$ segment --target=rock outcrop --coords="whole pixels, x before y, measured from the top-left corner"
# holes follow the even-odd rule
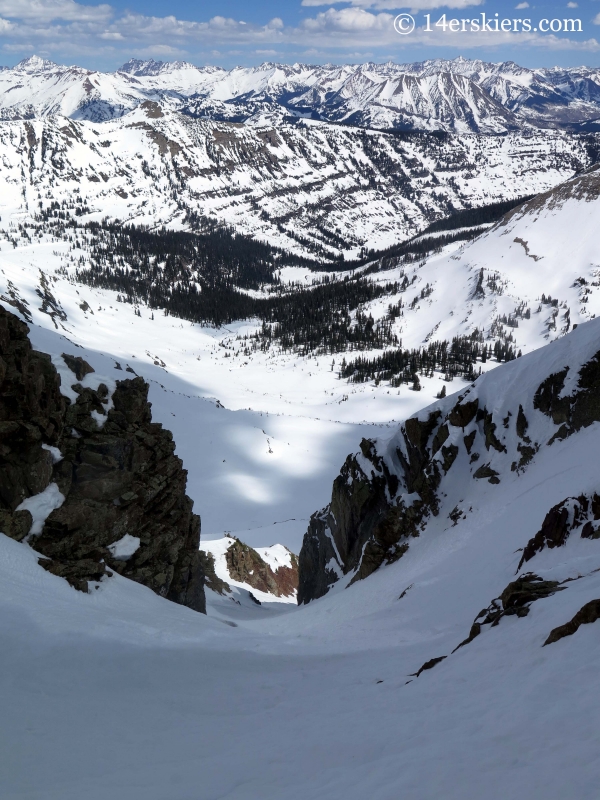
[[[215,565],[215,559],[212,553],[200,549],[200,556],[204,573],[204,579],[205,587],[220,595],[225,595],[231,592],[231,588],[227,582],[223,580],[216,574]]]
[[[565,381],[570,370],[568,366],[562,370],[549,376],[539,387],[534,398],[534,407],[551,418],[554,423],[560,426],[552,439],[564,439],[583,428],[587,427],[600,419],[600,351],[580,369],[575,390],[569,394],[564,394]]]
[[[510,389],[499,403],[498,392],[505,390],[492,372],[484,375],[457,398],[441,398],[437,404],[407,420],[390,440],[362,440],[359,453],[348,457],[333,485],[331,504],[313,515],[300,552],[298,603],[306,603],[325,594],[341,578],[347,586],[370,575],[377,569],[402,557],[409,547],[411,539],[424,531],[428,520],[439,515],[441,506],[453,509],[447,515],[452,523],[465,516],[463,497],[488,491],[485,485],[495,486],[527,469],[540,450],[600,420],[600,352],[588,349],[587,359],[569,379],[570,393],[564,390],[571,365],[557,372],[551,349],[546,357],[552,366],[545,371],[536,363],[534,373],[527,373],[527,358],[539,358],[534,354],[501,368]],[[543,547],[562,545],[571,528],[581,525],[583,538],[596,538],[600,513],[596,497],[571,498],[551,511],[540,532],[527,544],[520,566]],[[473,484],[483,486],[474,491]]]
[[[528,561],[545,548],[553,548],[565,545],[570,535],[574,530],[581,529],[581,538],[595,539],[600,538],[600,496],[595,493],[589,497],[585,495],[567,498],[550,509],[543,521],[541,529],[532,537],[524,548],[522,557],[518,566],[518,570]]]
[[[573,635],[579,628],[583,624],[591,624],[600,619],[600,599],[594,599],[585,604],[575,615],[569,622],[557,627],[552,630],[544,643],[544,646],[554,643],[565,637]]]
[[[329,587],[343,575],[353,572],[352,582],[365,578],[385,563],[392,563],[402,557],[407,550],[410,538],[419,535],[425,518],[438,513],[438,488],[443,475],[449,470],[458,454],[458,445],[451,440],[447,420],[440,425],[442,413],[435,409],[423,421],[416,417],[407,420],[401,430],[402,446],[396,447],[392,466],[378,451],[374,442],[364,439],[360,444],[361,452],[348,458],[334,484],[330,506],[312,516],[300,553],[298,603],[305,603],[326,593]],[[453,410],[463,431],[463,416],[458,408]]]
[[[30,512],[17,510],[22,501],[44,491],[54,482],[65,500],[49,514],[39,534],[30,536],[30,544],[44,557],[39,561],[48,571],[65,578],[76,588],[87,592],[89,581],[97,581],[115,571],[145,585],[162,596],[199,611],[205,611],[204,576],[199,550],[200,520],[192,511],[192,501],[185,495],[187,474],[177,456],[171,433],[152,421],[147,384],[139,377],[118,382],[111,399],[104,383],[93,389],[74,383],[77,400],[73,403],[60,394],[60,378],[49,357],[32,349],[27,326],[0,306],[0,530],[20,541],[29,535],[32,520]],[[94,370],[81,359],[64,354],[65,363],[82,378]]]
[[[508,584],[498,597],[492,600],[488,607],[479,612],[472,625],[468,637],[459,643],[452,651],[451,655],[478,637],[483,632],[483,626],[497,627],[503,617],[514,616],[521,618],[528,616],[531,604],[539,600],[551,597],[558,592],[564,591],[566,587],[556,580],[545,580],[533,573],[526,573]],[[593,622],[600,617],[600,601],[596,600],[583,607],[569,623],[553,630],[544,644],[548,644],[575,632],[581,624]],[[423,671],[428,670],[447,658],[447,656],[440,656],[425,662],[416,673],[411,673],[408,677],[418,677]]]
[[[236,538],[226,552],[226,561],[229,574],[233,580],[249,585],[253,588],[263,592],[272,594],[277,597],[292,597],[298,586],[298,565],[296,556],[290,552],[290,558],[291,566],[280,565],[275,571],[256,551]]]
[[[0,306],[0,524],[4,531],[18,540],[24,539],[32,525],[29,511],[17,512],[17,508],[26,498],[40,493],[50,484],[53,474],[53,459],[51,451],[42,445],[57,446],[62,438],[68,401],[60,393],[60,379],[48,355],[33,350],[27,336],[28,327],[17,318]]]

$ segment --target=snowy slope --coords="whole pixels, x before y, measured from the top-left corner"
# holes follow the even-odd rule
[[[488,342],[498,338],[510,341],[515,350],[525,353],[561,336],[579,324],[600,315],[600,260],[596,232],[600,223],[600,170],[592,169],[518,207],[471,243],[451,246],[415,265],[410,264],[377,274],[377,280],[384,282],[392,276],[406,275],[408,286],[402,295],[403,312],[394,325],[404,348],[418,348],[430,341],[451,341],[453,337],[469,335],[478,329]],[[387,314],[388,300],[382,299],[369,304],[369,310],[377,320]],[[491,365],[479,363],[484,372]],[[421,294],[426,286],[428,294],[422,299]]]
[[[595,800],[599,775],[597,718],[600,711],[595,684],[600,655],[596,624],[584,624],[573,635],[543,647],[550,630],[568,621],[600,592],[598,541],[582,539],[575,530],[563,546],[541,552],[526,565],[547,580],[569,580],[557,593],[532,603],[526,617],[506,616],[450,656],[467,634],[475,616],[514,579],[522,548],[539,528],[548,509],[562,498],[597,490],[598,422],[589,428],[541,450],[523,475],[504,474],[498,486],[472,480],[464,487],[479,504],[453,527],[441,513],[413,543],[404,557],[364,580],[289,614],[249,619],[240,614],[234,627],[166,602],[143,587],[115,577],[90,596],[77,593],[60,580],[39,569],[29,548],[0,536],[0,617],[5,645],[2,649],[3,750],[8,756],[0,781],[4,797],[70,800],[75,797],[158,800],[200,796],[209,800],[298,800],[307,796],[330,800],[403,797],[425,800],[442,795],[449,800],[499,800],[524,794],[556,800]],[[547,430],[530,407],[532,389],[547,373],[568,363],[574,372],[599,348],[599,322],[593,321],[542,350],[493,372],[476,391],[500,415],[514,402],[525,404],[532,438]],[[427,660],[448,657],[418,677],[411,677]]]

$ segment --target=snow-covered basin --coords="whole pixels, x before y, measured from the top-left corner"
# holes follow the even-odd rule
[[[53,288],[69,318],[58,332],[49,317],[39,311],[35,290],[38,279],[21,252],[22,262],[3,262],[4,269],[29,299],[34,321],[30,335],[35,348],[51,354],[62,375],[63,392],[74,395],[69,386],[76,381],[60,357],[63,352],[82,357],[97,370],[80,381],[86,387],[105,382],[112,394],[116,381],[132,377],[128,367],[149,381],[153,418],[173,432],[177,452],[188,471],[188,491],[201,518],[203,541],[234,534],[253,547],[268,547],[279,542],[298,554],[310,515],[329,501],[332,482],[348,454],[357,450],[362,437],[378,436],[431,400],[441,385],[439,378],[423,379],[422,393],[363,385],[349,386],[321,359],[304,359],[289,355],[269,356],[231,367],[218,343],[226,336],[234,338],[248,328],[247,323],[227,331],[201,327],[156,313],[154,320],[146,310],[138,317],[131,306],[116,302],[116,294],[78,287],[59,277]],[[85,298],[95,314],[84,314],[79,305]],[[465,384],[456,380],[456,389]]]

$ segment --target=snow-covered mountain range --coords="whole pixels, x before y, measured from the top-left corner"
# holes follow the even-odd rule
[[[249,125],[195,119],[147,100],[126,115],[100,123],[51,115],[38,119],[0,122],[0,169],[4,188],[0,202],[0,216],[16,214],[23,220],[48,213],[80,222],[118,221],[122,223],[190,229],[190,218],[199,215],[300,255],[329,260],[360,257],[362,251],[386,248],[421,232],[429,223],[460,209],[536,194],[546,190],[592,164],[598,157],[597,134],[573,135],[560,131],[513,133],[503,136],[416,134],[398,135],[318,122]]]
[[[230,121],[281,121],[289,115],[384,129],[495,133],[531,128],[597,129],[600,116],[600,72],[596,67],[527,69],[510,62],[496,64],[462,58],[403,64],[364,64],[337,66],[290,65],[266,63],[256,67],[227,70],[215,67],[197,67],[189,63],[131,60],[113,73],[104,73],[73,66],[61,66],[32,55],[14,67],[0,70],[0,116],[5,119],[26,119],[55,114],[98,122],[122,116],[149,99],[193,116]]]

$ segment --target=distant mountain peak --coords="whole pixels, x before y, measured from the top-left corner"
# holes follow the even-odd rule
[[[54,69],[58,67],[56,63],[38,56],[35,54],[21,61],[13,68],[17,71],[32,73]]]
[[[146,60],[131,58],[115,71],[118,73],[124,73],[139,77],[156,76],[166,72],[171,72],[180,69],[197,69],[194,65],[183,61],[165,62],[152,59]]]
[[[165,62],[152,59],[146,60],[131,58],[115,71],[137,76],[144,75],[154,75],[159,74]]]

